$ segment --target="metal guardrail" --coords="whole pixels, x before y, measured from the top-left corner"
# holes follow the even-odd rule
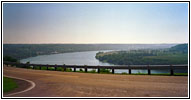
[[[105,66],[95,66],[79,65],[56,65],[40,64],[25,64],[21,63],[9,62],[4,61],[3,64],[8,65],[15,66],[19,66],[23,68],[28,68],[26,67],[32,66],[33,68],[33,69],[38,66],[41,70],[41,67],[47,67],[48,70],[48,67],[54,67],[55,71],[58,67],[60,67],[64,68],[64,71],[66,71],[66,68],[73,68],[74,70],[74,72],[76,72],[76,68],[84,68],[86,73],[88,71],[86,70],[91,68],[96,69],[98,69],[98,71],[96,72],[100,73],[100,69],[111,69],[113,74],[115,73],[115,69],[125,69],[129,70],[129,74],[131,74],[131,70],[134,69],[139,69],[146,70],[148,71],[148,75],[152,74],[151,73],[151,70],[170,70],[170,74],[173,75],[174,75],[174,70],[177,69],[188,69],[188,64],[180,65],[121,65]]]

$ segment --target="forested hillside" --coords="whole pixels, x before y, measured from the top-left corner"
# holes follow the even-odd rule
[[[150,64],[153,65],[157,64],[161,65],[170,64],[187,64],[188,62],[188,44],[179,44],[181,45],[177,45],[168,49],[152,50],[137,50],[123,51],[107,52],[108,53],[99,52],[96,54],[96,58],[101,61],[104,62],[106,62],[118,65],[137,65],[135,64],[142,65],[146,65]]]
[[[169,49],[169,51],[176,52],[180,52],[187,53],[188,51],[188,44],[180,44],[175,46],[174,46]]]
[[[21,59],[35,56],[42,55],[50,54],[61,53],[72,52],[89,51],[106,50],[122,50],[139,49],[151,49],[164,48],[168,48],[173,46],[176,44],[4,44],[3,47],[3,56],[10,56],[17,59]]]

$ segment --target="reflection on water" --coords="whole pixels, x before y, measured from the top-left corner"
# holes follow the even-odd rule
[[[74,65],[94,65],[107,66],[112,65],[114,64],[105,63],[101,62],[95,58],[97,52],[100,52],[98,51],[87,51],[85,52],[81,52],[65,53],[60,54],[44,55],[35,57],[31,57],[26,59],[21,60],[22,63],[25,63],[29,61],[32,64],[54,64],[61,65],[65,64]],[[168,73],[171,71],[165,70],[151,70],[151,73]],[[132,73],[147,73],[147,70],[132,70]],[[119,69],[118,71],[116,68],[115,73],[120,73],[124,72],[128,73],[128,70],[123,70]],[[180,73],[187,72],[187,70],[175,70],[175,72]],[[107,52],[112,50],[105,50],[101,52]],[[90,70],[92,69],[88,69],[88,71]],[[77,70],[79,70],[78,68]]]

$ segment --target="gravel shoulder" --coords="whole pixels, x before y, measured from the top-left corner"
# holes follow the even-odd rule
[[[186,76],[162,76],[140,75],[123,75],[101,74],[85,73],[69,72],[49,71],[41,70],[37,70],[17,68],[4,66],[3,69],[3,74],[5,75],[23,78],[32,81],[37,85],[31,90],[20,94],[12,95],[14,97],[187,97],[188,95],[188,77]],[[26,85],[19,85],[24,87]]]

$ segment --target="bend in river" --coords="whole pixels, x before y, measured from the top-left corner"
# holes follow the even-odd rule
[[[44,55],[33,57],[28,58],[20,60],[20,62],[25,63],[29,61],[32,64],[51,64],[64,65],[62,64],[71,65],[94,65],[107,66],[112,65],[114,64],[105,63],[101,62],[95,58],[97,52],[99,52],[100,51],[87,51],[83,52],[79,52],[65,53],[58,54]],[[152,73],[169,73],[169,71],[167,70],[152,70]],[[147,73],[147,70],[132,70],[132,73]],[[120,73],[124,72],[128,73],[128,70],[115,70],[115,73]],[[111,51],[113,50],[102,50],[101,52],[106,52]],[[183,72],[188,72],[186,71],[178,70],[180,71],[176,71],[180,73]]]

